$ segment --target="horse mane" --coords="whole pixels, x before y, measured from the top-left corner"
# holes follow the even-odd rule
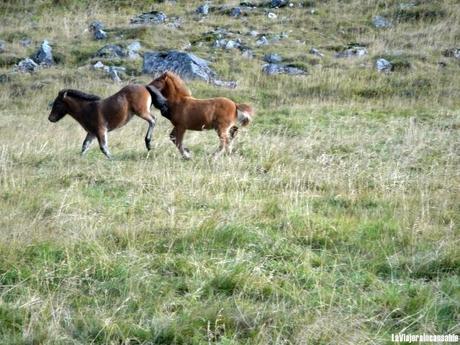
[[[78,90],[71,89],[67,89],[62,91],[61,95],[65,93],[66,91],[66,95],[72,97],[82,100],[87,101],[96,101],[101,99],[99,96],[91,94],[88,94]]]
[[[165,73],[168,78],[172,83],[175,88],[176,93],[177,95],[187,97],[192,95],[191,92],[186,86],[183,80],[176,74],[172,72],[169,71]]]

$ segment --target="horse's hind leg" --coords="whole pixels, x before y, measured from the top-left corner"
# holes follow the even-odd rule
[[[84,155],[87,151],[88,150],[91,143],[94,139],[96,136],[93,134],[88,132],[86,137],[83,142],[82,146],[81,155]]]
[[[156,123],[155,118],[156,117],[152,116],[149,112],[147,113],[146,113],[139,115],[141,118],[147,121],[149,125],[145,138],[145,142],[147,150],[151,150],[151,143],[152,133]]]
[[[99,144],[101,150],[105,156],[109,159],[111,159],[112,158],[109,150],[108,147],[107,130],[105,129],[98,133],[97,137]]]
[[[234,141],[238,131],[238,127],[234,125],[230,128],[229,132],[230,140],[229,138],[228,151],[230,153],[232,153],[233,149],[233,147]]]
[[[231,128],[222,129],[220,128],[217,130],[220,141],[220,144],[218,150],[214,153],[214,157],[217,158],[225,151],[227,154],[229,151],[229,137],[228,139],[229,133],[229,129]]]
[[[177,127],[174,127],[170,134],[170,137],[173,142],[176,146],[180,152],[184,159],[189,159],[191,158],[191,154],[188,148],[184,147],[183,144],[183,140],[185,132],[185,129]]]

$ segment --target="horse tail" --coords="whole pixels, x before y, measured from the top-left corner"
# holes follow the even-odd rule
[[[252,120],[252,116],[254,116],[254,111],[253,109],[250,105],[242,103],[240,104],[236,104],[237,114],[237,119],[240,125],[243,126],[247,126]]]
[[[146,85],[145,87],[150,94],[152,99],[152,103],[154,107],[160,110],[162,116],[168,119],[171,119],[171,117],[169,109],[169,105],[167,100],[161,93],[157,88],[152,85]]]

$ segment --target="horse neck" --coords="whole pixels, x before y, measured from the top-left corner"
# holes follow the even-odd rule
[[[169,102],[177,102],[186,97],[188,97],[188,95],[185,95],[180,89],[178,90],[174,84],[175,83],[169,82],[167,88],[168,86],[167,93],[167,98]]]
[[[77,121],[82,125],[85,126],[87,125],[89,119],[89,115],[90,117],[92,113],[93,112],[89,111],[88,106],[91,101],[88,101],[76,99],[72,97],[68,97],[67,102],[68,107],[69,105],[69,114]]]

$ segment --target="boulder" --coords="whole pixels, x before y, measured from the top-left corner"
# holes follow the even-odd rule
[[[366,48],[358,46],[354,46],[356,47],[349,48],[341,52],[336,53],[335,56],[337,58],[342,58],[359,57],[369,54]]]
[[[235,17],[240,17],[242,15],[242,11],[240,7],[235,7],[233,8],[232,8],[230,12],[230,16]]]
[[[96,52],[95,57],[99,57],[111,59],[118,58],[123,58],[127,56],[127,52],[119,45],[111,44],[107,45],[106,45],[100,49]]]
[[[127,46],[128,55],[129,59],[135,59],[140,58],[139,51],[141,49],[141,45],[139,41],[134,41]]]
[[[268,39],[264,36],[260,37],[256,42],[257,47],[258,46],[262,46],[270,44],[269,43]]]
[[[392,22],[384,17],[377,15],[372,18],[372,23],[374,27],[379,29],[388,28],[392,26]]]
[[[27,58],[22,60],[17,64],[16,69],[20,72],[27,72],[31,73],[37,71],[39,67],[39,65],[29,58]]]
[[[278,64],[272,63],[270,63],[263,66],[262,70],[265,74],[270,75],[284,74],[293,75],[305,75],[306,73],[307,72],[303,70],[298,68],[287,65]]]
[[[209,62],[190,53],[179,51],[168,51],[166,52],[148,52],[144,53],[143,69],[143,73],[154,74],[162,73],[166,71],[171,71],[179,75],[182,79],[187,80],[200,79],[214,84],[218,86],[223,86],[231,88],[236,87],[236,82],[232,81],[224,81],[216,79],[216,74],[209,66]]]
[[[264,56],[264,61],[270,64],[274,64],[279,63],[283,60],[281,56],[279,54],[273,53],[271,53]]]
[[[445,50],[441,53],[446,57],[452,57],[458,59],[460,59],[460,48],[450,48]]]
[[[166,14],[164,12],[158,11],[149,11],[151,12],[146,12],[139,15],[131,19],[130,23],[133,24],[160,24],[165,22],[167,18]]]
[[[286,0],[271,0],[269,6],[272,8],[279,8],[284,7],[289,5],[289,2]]]
[[[200,5],[196,10],[196,13],[202,15],[208,15],[209,11],[209,5],[207,4],[202,4],[204,5]]]
[[[379,58],[378,60],[377,58],[375,65],[376,69],[380,72],[389,72],[391,71],[393,67],[391,63],[387,60],[383,58]]]
[[[309,53],[320,57],[322,57],[320,58],[324,57],[324,54],[319,51],[319,50],[315,48],[311,48],[309,52],[311,52]]]
[[[52,49],[47,40],[44,40],[37,51],[32,57],[32,58],[37,64],[44,65],[51,65],[55,62],[53,60]]]

